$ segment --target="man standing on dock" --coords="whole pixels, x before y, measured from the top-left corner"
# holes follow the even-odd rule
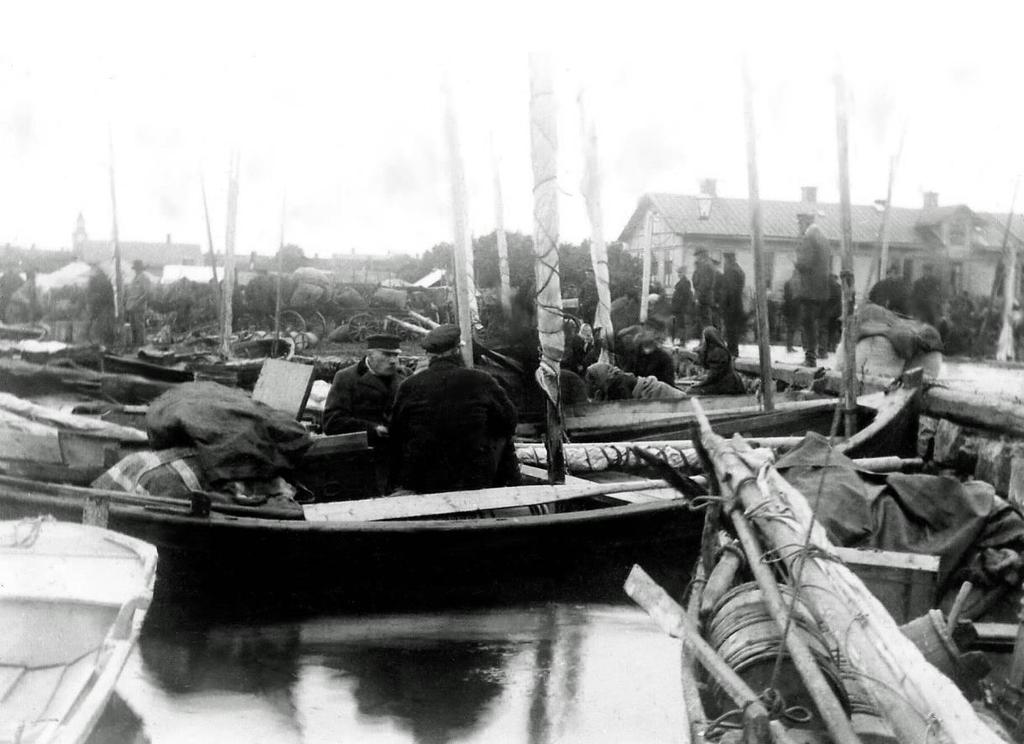
[[[131,334],[130,341],[131,348],[138,348],[145,345],[146,341],[145,326],[145,316],[152,287],[151,281],[145,272],[145,264],[140,260],[135,260],[132,265],[135,275],[124,291],[124,307]]]
[[[801,213],[797,215],[801,242],[797,251],[794,276],[796,285],[794,295],[800,306],[802,326],[801,330],[805,356],[804,365],[815,368],[819,356],[824,356],[824,349],[820,347],[820,329],[824,320],[825,307],[829,298],[830,253],[827,240],[820,228],[814,223],[815,215],[811,213]]]
[[[718,326],[717,299],[718,284],[721,279],[721,275],[715,267],[713,262],[705,249],[701,248],[696,251],[696,266],[692,279],[692,286],[695,300],[697,304],[698,319],[701,328],[709,326]]]
[[[736,254],[731,252],[724,254],[725,263],[721,278],[720,306],[724,328],[724,334],[728,351],[734,357],[738,357],[738,344],[745,331],[746,315],[743,305],[743,297],[745,285],[745,274],[736,261]]]
[[[672,330],[673,340],[678,339],[681,344],[685,344],[690,339],[690,330],[688,322],[693,304],[693,290],[690,280],[687,276],[687,270],[685,266],[679,266],[678,273],[679,278],[673,290],[671,301],[671,306],[673,318],[673,326]]]
[[[484,371],[464,368],[460,351],[460,329],[454,325],[442,325],[425,336],[422,343],[430,364],[426,370],[411,377],[400,386],[391,418],[390,430],[392,455],[395,460],[392,472],[398,487],[418,493],[427,493],[511,485],[518,481],[518,466],[512,441],[517,422],[516,410],[506,394],[493,377]]]

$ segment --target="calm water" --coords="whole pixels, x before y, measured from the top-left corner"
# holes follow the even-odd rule
[[[677,642],[657,631],[641,611],[625,606],[548,604],[510,609],[317,618],[295,622],[220,624],[207,621],[159,630],[148,627],[138,652],[130,660],[118,688],[125,705],[116,704],[108,712],[100,738],[113,743],[282,742],[685,742]]]

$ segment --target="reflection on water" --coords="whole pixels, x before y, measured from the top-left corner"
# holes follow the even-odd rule
[[[321,618],[289,623],[199,624],[159,629],[149,626],[119,685],[119,692],[141,721],[150,742],[426,742],[683,742],[684,723],[678,677],[678,645],[660,634],[641,612],[629,607],[553,605],[512,609]],[[115,743],[144,740],[126,737],[108,739]]]

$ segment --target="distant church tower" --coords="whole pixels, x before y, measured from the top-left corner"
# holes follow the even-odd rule
[[[86,231],[84,217],[80,211],[76,221],[76,228],[72,235],[73,241],[72,246],[75,253],[80,259],[84,258],[83,246],[88,237]]]

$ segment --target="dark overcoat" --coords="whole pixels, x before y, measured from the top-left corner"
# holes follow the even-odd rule
[[[484,488],[510,484],[517,480],[518,472],[512,440],[517,421],[516,410],[506,394],[493,377],[482,371],[464,368],[458,359],[442,357],[433,359],[427,369],[411,377],[402,384],[393,408],[390,427],[390,442],[397,485],[421,493]]]
[[[325,434],[337,434],[362,431],[371,432],[376,426],[385,424],[387,415],[395,399],[399,385],[406,376],[403,370],[398,370],[392,378],[383,378],[369,371],[365,358],[358,363],[345,368],[336,373],[326,401],[323,416],[323,429]]]
[[[745,274],[737,263],[727,264],[723,271],[720,283],[720,306],[723,316],[731,321],[741,320],[745,318],[743,306],[743,295],[745,284]]]
[[[797,300],[806,300],[825,302],[829,297],[830,251],[827,239],[817,225],[811,224],[804,233],[797,251],[795,265],[796,269],[794,295]]]

